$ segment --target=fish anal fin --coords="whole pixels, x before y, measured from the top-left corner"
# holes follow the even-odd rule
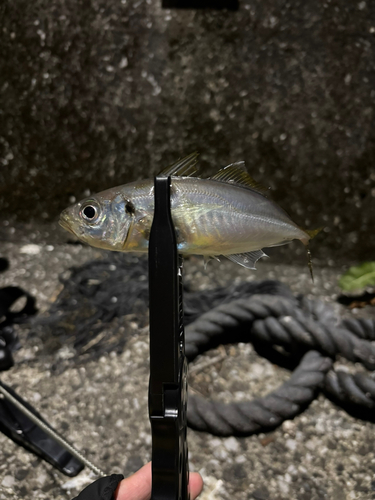
[[[245,163],[241,161],[229,165],[218,171],[214,176],[210,177],[210,179],[233,184],[237,184],[254,190],[264,195],[267,193],[268,189],[257,182],[250,176],[245,167]]]
[[[164,176],[183,176],[188,177],[193,175],[197,173],[197,167],[196,169],[197,160],[199,153],[195,152],[179,160],[173,164],[161,171],[159,175]]]
[[[239,254],[225,255],[229,260],[249,269],[256,269],[255,265],[258,260],[263,257],[268,257],[262,250],[256,250],[250,252]]]
[[[216,261],[220,262],[220,258],[219,260],[218,256],[212,255],[213,256],[208,256],[204,255],[204,267],[206,270],[208,262],[212,260],[218,260]]]

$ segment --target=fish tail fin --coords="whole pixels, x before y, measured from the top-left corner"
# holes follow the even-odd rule
[[[308,230],[304,229],[303,231],[308,234],[309,238],[311,239],[313,238],[319,233],[323,230],[323,227],[320,227],[320,228],[312,230]]]
[[[300,227],[301,231],[303,231],[307,237],[304,237],[300,238],[300,241],[307,247],[309,243],[310,240],[312,239],[325,228],[322,227],[317,229],[312,230],[304,229]]]
[[[311,252],[309,246],[309,240],[310,240],[323,230],[323,227],[322,227],[312,230],[308,230],[304,229],[303,231],[308,235],[309,239],[303,240],[301,240],[304,244],[306,247],[308,262],[308,266],[310,271],[312,282],[314,282],[313,268],[312,263],[312,259]]]
[[[303,239],[301,240],[304,244],[306,248],[308,261],[308,266],[309,268],[312,281],[314,284],[314,277],[313,272],[312,259],[311,252],[309,246],[309,241],[322,231],[323,227],[320,227],[320,228],[312,230],[308,230],[304,229],[303,230],[308,236],[310,238]]]
[[[308,262],[308,266],[309,268],[312,281],[314,284],[314,277],[313,273],[312,258],[311,253],[308,243],[306,246]]]

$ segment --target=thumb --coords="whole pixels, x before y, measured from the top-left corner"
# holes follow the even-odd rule
[[[131,476],[125,479],[120,482],[114,496],[115,500],[150,500],[151,496],[151,461]],[[189,483],[191,498],[193,500],[200,494],[203,488],[203,481],[201,477],[198,473],[191,473],[189,479]]]

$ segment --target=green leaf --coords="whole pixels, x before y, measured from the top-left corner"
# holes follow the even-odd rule
[[[343,290],[347,291],[351,291],[357,289],[362,288],[369,285],[375,285],[375,262],[367,262],[360,265],[351,267],[349,269],[345,274],[343,274],[339,280],[339,285]]]

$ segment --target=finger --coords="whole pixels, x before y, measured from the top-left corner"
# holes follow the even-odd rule
[[[203,480],[200,474],[196,472],[194,472],[189,474],[189,486],[190,490],[191,500],[195,500],[200,493],[202,492],[203,486]]]
[[[121,481],[116,491],[114,496],[116,500],[149,500],[151,496],[151,462],[150,462],[144,466],[131,476]]]
[[[121,481],[115,493],[115,500],[149,500],[151,497],[151,461],[131,476]],[[200,494],[203,488],[203,481],[199,473],[194,472],[190,474],[189,481],[191,500],[195,500],[198,495]]]

